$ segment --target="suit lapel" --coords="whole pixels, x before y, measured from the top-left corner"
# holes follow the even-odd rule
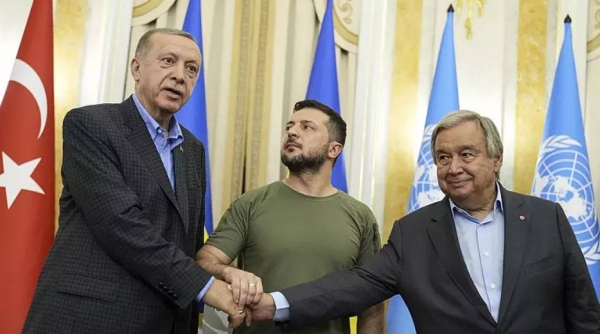
[[[438,255],[444,267],[454,282],[466,297],[482,315],[486,319],[495,326],[496,324],[487,306],[479,294],[471,278],[463,259],[458,240],[453,218],[451,214],[449,203],[446,197],[436,205],[432,220],[427,229],[431,240]]]
[[[524,203],[522,197],[514,193],[507,191],[501,186],[501,191],[504,210],[505,235],[504,246],[503,282],[498,321],[501,322],[507,310],[522,262],[529,228],[529,222],[531,219],[531,214]]]
[[[188,224],[189,226],[188,217],[188,205],[185,204],[188,202],[187,182],[186,177],[186,160],[184,152],[184,145],[183,143],[177,147],[173,151],[173,155],[175,178],[175,192],[179,207],[183,220],[182,219],[186,231],[188,231]]]
[[[141,158],[145,163],[150,172],[166,195],[175,207],[179,213],[183,218],[175,194],[172,188],[165,169],[161,159],[144,122],[139,114],[132,97],[130,97],[121,104],[124,125],[131,129],[128,139],[132,142],[134,146],[137,150]]]

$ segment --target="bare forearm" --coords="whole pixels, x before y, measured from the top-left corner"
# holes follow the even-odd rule
[[[216,257],[209,253],[201,251],[197,253],[196,260],[199,266],[200,266],[209,273],[219,279],[224,280],[226,270],[231,267],[228,264],[221,261]]]
[[[230,284],[230,288],[233,294],[234,301],[241,310],[245,305],[257,302],[261,299],[263,292],[263,288],[261,279],[253,274],[230,266],[232,259],[222,251],[215,247],[210,245],[206,245],[196,254],[196,262],[205,270],[212,275]]]
[[[357,324],[357,334],[383,334],[384,318],[384,305],[382,302],[381,304],[375,305],[359,314]]]

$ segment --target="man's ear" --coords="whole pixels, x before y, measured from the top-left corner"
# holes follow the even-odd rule
[[[131,73],[133,78],[136,83],[139,81],[140,73],[140,61],[136,58],[138,57],[134,57],[131,61],[130,67]]]
[[[341,153],[343,149],[343,147],[340,143],[336,141],[332,141],[329,145],[328,156],[330,159],[334,159],[338,157]]]
[[[497,174],[498,173],[503,163],[503,156],[501,153],[496,159],[495,157],[494,166],[494,170]]]

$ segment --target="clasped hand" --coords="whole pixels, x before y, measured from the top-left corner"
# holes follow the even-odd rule
[[[225,282],[229,283],[233,296],[233,300],[237,305],[239,310],[243,310],[246,305],[251,305],[259,302],[263,294],[263,287],[261,279],[253,274],[233,267],[229,267],[223,271],[223,278]]]
[[[232,267],[228,267],[223,273],[223,281],[216,279],[204,298],[204,302],[208,305],[228,313],[229,327],[235,328],[245,322],[248,327],[253,320],[268,320],[273,318],[274,310],[274,305],[272,297],[268,294],[263,294],[263,288],[261,279],[255,275]]]

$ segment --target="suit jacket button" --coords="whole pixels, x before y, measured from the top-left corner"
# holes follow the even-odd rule
[[[161,289],[162,288],[164,287],[164,283],[163,282],[159,282],[158,285]]]
[[[173,300],[177,300],[178,299],[178,295],[176,294],[172,294],[172,296]]]

